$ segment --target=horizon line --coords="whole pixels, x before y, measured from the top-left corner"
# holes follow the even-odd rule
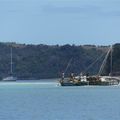
[[[73,43],[68,43],[58,44],[60,43],[53,44],[41,43],[43,42],[39,43],[25,43],[21,42],[9,41],[3,42],[5,41],[0,41],[0,43],[3,43],[8,44],[6,43],[11,44],[13,43],[14,44],[29,45],[43,45],[54,46],[58,45],[61,46],[68,45],[75,46],[73,45],[77,46],[81,46],[79,45],[85,46],[89,45],[88,46],[90,45],[91,46],[109,46],[117,44],[120,44],[119,42],[117,42],[113,44],[94,44],[88,43],[82,44],[84,43],[79,44]]]

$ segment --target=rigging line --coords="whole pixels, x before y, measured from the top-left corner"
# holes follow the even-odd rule
[[[97,61],[103,57],[106,53],[104,53],[99,57],[91,64],[90,64],[84,72],[85,74]]]
[[[108,58],[109,54],[111,51],[111,49],[109,49],[106,55],[104,60],[103,61],[99,71],[98,74],[99,76],[101,74],[105,66],[107,58]]]
[[[106,56],[105,57],[104,61],[103,62],[99,71],[98,75],[102,74],[104,68],[107,61],[107,59],[109,55],[109,54],[111,51],[111,50],[110,48]]]
[[[66,68],[64,72],[64,75],[66,73],[71,63],[73,58],[71,58],[68,63]]]

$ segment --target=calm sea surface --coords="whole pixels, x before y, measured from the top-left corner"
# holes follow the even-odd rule
[[[29,82],[25,81],[23,82],[18,82],[4,83],[0,82],[0,120],[120,120],[120,86],[114,86],[98,87],[93,86],[81,87],[63,87],[57,86],[57,82]]]

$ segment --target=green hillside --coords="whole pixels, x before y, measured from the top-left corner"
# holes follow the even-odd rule
[[[70,62],[67,72],[66,70],[66,76],[67,76],[72,72],[78,74],[81,72],[86,70],[91,63],[92,63],[99,57],[104,53],[105,53],[108,48],[108,46],[103,46],[85,45],[81,46],[69,45],[62,45],[64,46],[55,45],[51,46],[45,45],[39,44],[41,45],[30,45],[11,43],[0,43],[0,76],[1,78],[7,76],[10,72],[10,48],[12,45],[13,51],[13,67],[14,75],[18,77],[20,79],[32,79],[51,78],[56,78],[60,77],[62,71],[63,72],[64,72],[67,66],[69,61],[71,60],[71,64]],[[96,74],[98,71],[104,57],[100,57],[102,58],[92,67],[86,72],[89,72],[89,74]],[[120,58],[118,50],[119,52],[120,48],[120,45],[116,45],[116,47],[114,57],[116,54]],[[114,65],[114,66],[116,69],[117,70],[116,66],[119,66],[115,64]],[[119,59],[117,62],[118,64],[120,61]]]

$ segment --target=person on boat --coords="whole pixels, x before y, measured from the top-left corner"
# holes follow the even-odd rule
[[[97,81],[101,81],[99,74],[98,76],[97,74],[96,79]]]
[[[81,81],[83,77],[83,73],[81,72],[79,76],[79,81]]]
[[[112,76],[112,73],[110,71],[109,76]]]
[[[62,74],[62,80],[64,80],[64,71]]]
[[[62,78],[58,81],[62,84],[64,81],[64,72],[62,72],[61,77]]]
[[[70,81],[73,81],[74,79],[74,73],[71,73],[70,76]]]

